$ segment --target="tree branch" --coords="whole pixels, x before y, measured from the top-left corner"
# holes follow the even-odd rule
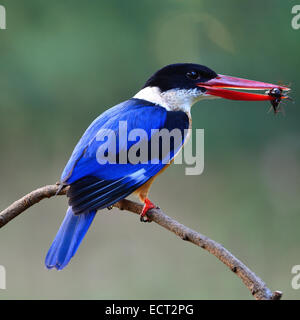
[[[147,216],[149,220],[155,222],[166,229],[172,232],[183,240],[188,241],[208,251],[216,257],[228,267],[233,272],[239,277],[257,300],[277,300],[281,299],[282,293],[279,291],[272,292],[261,279],[257,276],[245,265],[220,244],[201,234],[181,224],[172,218],[166,215],[158,208],[148,211]],[[54,185],[48,185],[35,190],[16,201],[0,213],[0,228],[1,228],[20,214],[43,199],[52,197],[56,195],[66,195],[67,188],[60,190],[59,184]],[[113,206],[136,214],[140,214],[143,206],[135,202],[128,200],[122,200]]]

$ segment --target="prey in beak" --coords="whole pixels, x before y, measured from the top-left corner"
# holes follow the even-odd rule
[[[205,82],[200,82],[196,85],[205,89],[207,94],[214,96],[232,100],[255,101],[270,101],[273,108],[275,114],[279,112],[280,107],[279,106],[282,100],[289,98],[287,94],[291,89],[285,86],[280,86],[273,84],[262,82],[222,75],[219,74],[214,78]],[[254,93],[239,91],[236,89],[249,90],[264,90],[264,93]]]
[[[271,105],[273,109],[275,114],[279,112],[280,110],[280,104],[283,98],[284,99],[292,100],[291,98],[287,96],[286,92],[285,92],[280,88],[276,87],[278,88],[274,88],[271,90],[265,92],[270,96],[274,98],[275,99],[271,100]]]

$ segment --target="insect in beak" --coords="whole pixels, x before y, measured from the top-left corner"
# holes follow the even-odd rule
[[[270,100],[272,108],[273,108],[275,114],[277,114],[280,110],[280,104],[282,100],[282,99],[286,99],[291,100],[291,98],[287,96],[287,95],[282,89],[277,87],[267,91],[265,92],[271,97],[275,99]]]

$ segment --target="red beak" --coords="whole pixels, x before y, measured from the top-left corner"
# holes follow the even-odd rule
[[[206,82],[198,83],[197,82],[197,86],[201,87],[206,89],[206,93],[215,96],[233,100],[259,101],[270,100],[274,100],[275,98],[267,93],[262,94],[245,92],[227,89],[235,89],[258,90],[271,90],[275,88],[282,90],[282,92],[291,90],[290,88],[273,84],[256,81],[249,80],[245,79],[222,75],[218,75],[217,77]],[[288,98],[283,95],[282,98]]]

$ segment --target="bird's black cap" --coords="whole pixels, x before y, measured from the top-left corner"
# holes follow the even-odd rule
[[[212,70],[205,66],[196,64],[188,63],[180,63],[168,65],[159,70],[153,75],[148,79],[143,88],[148,87],[158,87],[163,92],[172,89],[190,89],[197,88],[196,84],[200,82],[205,82],[209,80],[217,77],[217,74]]]

